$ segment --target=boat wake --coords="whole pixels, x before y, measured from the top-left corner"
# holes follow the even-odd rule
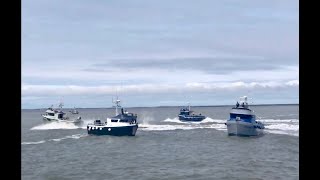
[[[178,130],[182,130],[201,129],[214,129],[226,131],[226,128],[224,124],[226,120],[217,119],[213,119],[208,117],[202,121],[200,122],[192,122],[180,121],[177,117],[172,119],[168,118],[160,122],[163,122],[167,124],[151,124],[145,123],[139,124],[139,128],[140,126],[142,131],[161,131]]]
[[[181,130],[204,129],[214,129],[223,131],[227,131],[226,125],[224,123],[227,121],[223,119],[213,119],[209,117],[207,117],[207,118],[200,122],[187,122],[181,121],[177,118],[168,118],[162,121],[166,124],[151,124],[145,123],[139,124],[140,130],[145,131],[160,131]],[[265,132],[273,134],[284,134],[294,136],[299,136],[299,119],[261,119],[257,121],[264,122],[265,126]]]
[[[180,121],[177,117],[172,119],[170,118],[168,118],[162,121],[167,122],[169,122],[183,124],[197,124],[212,123],[225,123],[226,121],[227,120],[217,119],[213,119],[209,117],[207,117],[203,120],[198,122],[193,122],[189,121],[191,122],[185,121]]]
[[[179,130],[183,130],[200,129],[213,129],[222,130],[226,130],[226,129],[224,124],[219,124],[201,125],[196,126],[189,124],[191,125],[173,125],[165,124],[161,125],[149,124],[140,124],[139,127],[142,128],[138,130],[147,131],[162,131]]]
[[[70,135],[60,138],[53,139],[43,140],[35,142],[22,142],[21,145],[32,145],[41,144],[47,142],[54,141],[56,142],[67,139],[80,139],[80,138],[88,136],[87,134],[73,134],[75,135]]]
[[[91,119],[93,120],[83,120],[83,123],[81,125],[77,125],[73,123],[67,122],[59,122],[55,121],[42,124],[33,127],[29,130],[48,130],[65,129],[86,129],[86,127],[88,123],[91,123],[95,120]]]
[[[213,119],[209,117],[200,122],[185,122],[181,121],[177,118],[168,118],[157,123],[157,121],[149,121],[150,118],[146,120],[143,119],[139,120],[142,123],[139,123],[139,131],[163,131],[181,130],[204,129],[214,129],[222,131],[227,131],[226,124],[225,126],[226,119]],[[273,134],[282,134],[294,136],[299,136],[299,119],[259,119],[259,121],[265,124],[265,132]],[[52,122],[41,124],[31,128],[31,130],[43,130],[66,129],[86,129],[88,123],[92,123],[95,119],[88,119],[84,120],[83,124],[79,126],[72,123],[64,122]],[[40,144],[45,142],[39,141],[37,142],[26,142],[32,144]]]
[[[23,145],[27,145],[34,144],[32,145],[37,144],[41,144],[47,142],[43,140],[40,141],[34,142],[24,142],[20,143]]]
[[[299,119],[282,119],[284,120],[276,119],[263,119],[259,121],[263,122],[265,125],[265,130],[267,133],[278,134],[283,134],[295,136],[299,136]]]

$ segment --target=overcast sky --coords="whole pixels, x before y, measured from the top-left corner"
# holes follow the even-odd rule
[[[125,107],[150,106],[185,105],[188,101],[193,105],[224,105],[235,104],[239,96],[247,95],[252,98],[251,102],[255,104],[292,103],[299,103],[299,5],[297,0],[267,0],[263,1],[239,0],[107,0],[22,0],[22,108],[46,108],[52,104],[57,105],[62,98],[66,107],[112,107],[111,98],[117,91]]]

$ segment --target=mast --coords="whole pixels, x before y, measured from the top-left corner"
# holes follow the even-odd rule
[[[117,98],[115,101],[112,102],[115,103],[116,113],[116,117],[119,113],[118,112],[118,108],[120,108],[121,107],[120,102],[122,102],[118,99],[118,95]]]
[[[247,98],[248,100],[247,96],[244,96],[240,97],[240,105],[243,105],[243,107],[248,108],[248,105]]]
[[[60,110],[62,110],[63,104],[61,101],[60,102],[59,106]]]

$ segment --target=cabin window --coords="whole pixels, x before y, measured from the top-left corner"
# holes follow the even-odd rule
[[[58,118],[63,118],[63,114],[58,114]]]
[[[128,120],[122,119],[124,120],[120,120],[119,122],[128,122]]]
[[[181,112],[182,115],[189,115],[189,112]]]
[[[97,124],[101,124],[101,121],[100,120],[96,120],[95,119],[94,124],[99,125]]]
[[[242,119],[251,119],[252,117],[252,115],[236,114],[230,114],[230,118],[234,118],[239,117]]]
[[[48,113],[49,116],[54,116],[54,113]]]
[[[111,120],[111,122],[118,122],[118,120]]]

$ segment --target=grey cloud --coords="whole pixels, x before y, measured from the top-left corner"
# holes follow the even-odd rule
[[[228,74],[232,72],[238,71],[257,70],[273,70],[280,69],[285,66],[296,65],[293,61],[277,61],[277,59],[265,59],[260,57],[236,58],[225,58],[180,58],[166,59],[156,60],[151,58],[149,59],[124,59],[108,60],[104,63],[93,64],[90,68],[82,69],[85,71],[92,71],[99,72],[108,71],[109,69],[120,68],[125,71],[129,70],[146,69],[163,69],[175,71],[176,70],[196,71],[200,71],[205,72],[211,74]]]

